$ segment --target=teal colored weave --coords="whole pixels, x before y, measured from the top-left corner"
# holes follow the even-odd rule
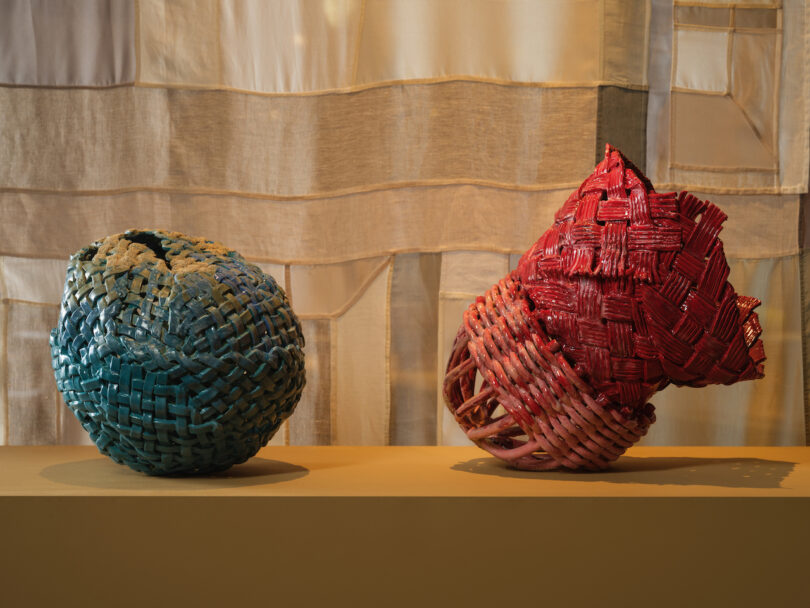
[[[66,402],[101,451],[115,461],[150,475],[187,475],[219,471],[248,459],[266,444],[296,406],[305,383],[302,329],[285,295],[274,279],[221,245],[175,233],[155,231],[132,231],[101,240],[73,255],[69,263],[58,328],[51,332],[51,353],[57,384]]]

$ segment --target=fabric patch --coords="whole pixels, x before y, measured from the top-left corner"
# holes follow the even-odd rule
[[[295,300],[295,311],[301,317],[330,317],[342,314],[362,292],[379,270],[380,266],[387,263],[388,257],[376,257],[333,264],[309,265],[294,265],[290,267],[291,283],[290,290]]]
[[[799,330],[802,338],[802,366],[805,444],[810,446],[810,381],[810,324],[810,268],[810,214],[807,207],[810,202],[810,195],[806,194],[801,197],[801,201],[798,226],[798,236],[800,248],[798,272],[799,278],[801,315]]]
[[[646,165],[647,129],[647,105],[649,96],[648,92],[612,86],[599,87],[595,158],[597,163],[603,158],[605,147],[608,143],[617,148],[621,149],[626,156],[633,160],[643,173]]]
[[[356,57],[362,20],[363,0],[340,0],[328,2],[298,2],[268,3],[263,0],[240,0],[220,2],[220,37],[222,48],[222,83],[233,88],[267,92],[303,92],[346,88],[354,84]]]
[[[8,355],[7,342],[8,334],[9,304],[7,300],[0,298],[0,445],[8,445],[9,431],[8,424],[9,420],[8,399]]]
[[[500,279],[507,271],[509,260],[508,256],[502,254],[479,251],[459,251],[457,252],[446,252],[442,254],[440,291],[443,297],[473,297],[485,291]]]
[[[603,60],[603,82],[630,85],[646,85],[648,81],[647,62],[649,35],[650,3],[646,0],[605,0],[603,4],[604,18],[604,33],[602,46]]]
[[[677,29],[675,33],[677,54],[675,64],[674,86],[691,90],[717,92],[724,93],[728,88],[729,77],[727,69],[728,41],[729,34],[725,31],[708,31],[684,29]]]
[[[139,83],[168,83],[198,85],[220,85],[221,65],[221,45],[219,25],[219,2],[215,0],[176,0],[169,2],[162,0],[140,0],[137,4],[139,12]]]
[[[0,258],[2,265],[5,288],[0,297],[36,303],[58,305],[61,300],[65,279],[65,275],[68,263],[67,259],[46,259],[15,257],[9,256]]]
[[[707,96],[694,93],[672,92],[672,118],[673,122],[672,163],[676,168],[692,169],[711,168],[745,171],[762,171],[772,174],[765,178],[766,183],[774,184],[774,160],[772,148],[757,133],[744,109],[731,98],[723,96]]]
[[[454,418],[444,401],[442,393],[442,386],[448,360],[452,350],[453,343],[463,319],[463,313],[474,299],[474,295],[462,298],[441,297],[439,301],[439,354],[437,364],[437,445],[473,445]]]
[[[362,83],[459,75],[468,75],[528,82],[592,82],[599,79],[599,2],[594,0],[550,0],[538,3],[524,0],[510,3],[456,0],[448,0],[438,3],[428,0],[388,0],[367,3],[359,52],[357,79]],[[509,53],[503,43],[502,32],[509,31]]]
[[[389,439],[389,411],[390,395],[388,377],[388,324],[389,314],[388,305],[390,265],[375,278],[355,304],[340,317],[332,321],[331,358],[334,372],[331,376],[333,398],[331,436],[333,445],[386,445]]]
[[[672,76],[671,104],[653,102],[655,128],[669,119],[670,128],[667,183],[688,185],[692,189],[717,189],[724,192],[797,192],[806,188],[807,128],[806,93],[807,65],[801,61],[807,41],[803,36],[804,13],[801,2],[786,0],[784,7],[720,6],[676,6],[673,32],[675,61]],[[659,157],[666,144],[659,134],[660,143],[654,155]],[[651,177],[660,181],[661,171],[658,167]],[[786,15],[784,32],[782,26],[782,10]],[[803,144],[795,133],[802,133]]]
[[[510,259],[509,255],[486,252],[443,252],[439,299],[439,354],[437,364],[437,375],[438,397],[437,401],[438,419],[437,440],[440,445],[467,445],[471,443],[454,419],[452,414],[444,403],[441,387],[454,340],[463,320],[463,313],[476,298],[500,280],[508,270]]]
[[[688,5],[682,6],[676,4],[675,9],[675,19],[677,23],[687,25],[694,25],[716,27],[727,27],[730,25],[731,13],[731,9],[727,7],[712,7]]]
[[[329,445],[331,441],[331,381],[330,372],[331,340],[330,320],[303,319],[301,324],[306,342],[304,350],[305,356],[307,382],[296,410],[288,420],[290,445]]]
[[[777,87],[778,74],[773,71],[774,61],[767,61],[762,58],[775,58],[778,53],[776,46],[779,41],[776,35],[765,33],[738,33],[733,36],[731,54],[731,81],[730,96],[743,115],[753,135],[770,151],[773,166],[777,166],[778,154],[778,142],[776,138],[778,109],[775,91]]]
[[[73,0],[66,2],[34,2],[26,0],[4,0],[0,5],[0,82],[14,85],[39,86],[101,87],[132,83],[135,77],[135,3],[110,0]]]
[[[6,380],[8,400],[8,445],[33,445],[54,444],[59,442],[59,415],[73,416],[59,399],[50,362],[49,334],[58,322],[59,307],[11,302],[8,306]]]
[[[442,255],[438,254],[402,254],[395,257],[392,273],[391,290],[391,317],[390,383],[391,403],[390,444],[395,445],[436,445],[436,420],[439,288]]]
[[[775,28],[779,26],[779,19],[780,15],[778,9],[772,8],[736,7],[735,12],[735,26],[741,28]]]
[[[125,188],[134,186],[165,185],[170,174],[169,157],[170,122],[165,91],[127,87],[104,90],[76,89],[47,89],[0,87],[0,107],[4,108],[0,120],[0,182],[7,188],[53,189],[63,191]]]

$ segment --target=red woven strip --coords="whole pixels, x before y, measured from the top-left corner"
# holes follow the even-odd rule
[[[644,434],[654,419],[651,408],[629,417],[609,411],[589,397],[593,390],[572,370],[565,357],[554,351],[560,347],[544,333],[542,327],[533,324],[527,296],[513,274],[506,278],[471,305],[464,317],[464,325],[459,333],[449,362],[444,387],[445,400],[470,439],[488,451],[520,468],[543,470],[557,467],[599,469],[606,467]],[[475,391],[475,377],[480,372],[485,379],[479,390]],[[646,389],[627,387],[634,397]],[[501,405],[507,414],[498,414]]]
[[[751,349],[757,342],[757,325],[745,323],[749,315],[736,309],[737,296],[728,283],[728,268],[718,236],[726,216],[720,209],[687,193],[655,193],[650,184],[620,153],[608,147],[605,159],[556,213],[554,225],[539,242],[547,244],[553,240],[555,247],[534,248],[520,261],[519,274],[535,306],[535,312],[562,346],[564,352],[587,376],[615,378],[611,399],[620,394],[618,406],[642,407],[649,395],[627,401],[637,390],[621,389],[621,383],[634,381],[622,370],[619,381],[607,358],[599,350],[614,348],[620,359],[630,354],[642,361],[658,360],[663,374],[659,381],[662,385],[669,381],[699,385],[718,380],[727,381],[727,372],[744,375],[754,363],[749,353],[741,353],[739,343]],[[628,321],[632,341],[620,336],[616,328],[603,332],[597,327],[611,321]],[[626,285],[617,297],[611,279],[625,279]],[[643,365],[636,366],[639,382],[655,380],[641,374]],[[722,372],[715,372],[719,357],[726,357]],[[707,332],[720,343],[704,338]],[[554,262],[543,259],[550,252]],[[569,298],[579,298],[575,306]]]
[[[557,467],[602,469],[644,434],[655,417],[647,399],[669,383],[699,386],[761,377],[764,358],[759,320],[753,311],[759,300],[737,294],[728,282],[729,270],[718,235],[727,216],[715,206],[686,193],[656,193],[649,181],[618,152],[608,146],[604,160],[560,208],[551,227],[520,260],[518,268],[468,308],[450,359],[444,387],[446,402],[471,440],[517,467],[543,470]],[[484,380],[476,392],[477,374]]]

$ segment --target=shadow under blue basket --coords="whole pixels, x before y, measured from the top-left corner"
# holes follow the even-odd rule
[[[272,277],[245,261],[239,254],[211,241],[163,231],[131,231],[99,241],[73,255],[69,261],[58,327],[51,332],[51,354],[57,385],[67,404],[101,452],[118,462],[150,475],[188,475],[213,473],[247,460],[269,441],[285,419],[293,413],[305,384],[302,328],[284,293]]]

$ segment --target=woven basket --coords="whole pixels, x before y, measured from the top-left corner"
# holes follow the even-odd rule
[[[107,238],[75,253],[69,262],[59,324],[51,334],[52,361],[58,386],[66,402],[102,453],[136,470],[152,475],[185,475],[219,471],[246,460],[264,446],[297,405],[305,382],[302,329],[284,294],[273,279],[234,252],[207,240],[158,231],[132,231]]]
[[[519,469],[604,469],[644,435],[655,418],[649,398],[670,383],[695,387],[762,377],[764,356],[757,313],[758,299],[737,295],[727,280],[730,271],[718,235],[726,216],[715,206],[685,193],[656,193],[648,180],[619,152],[608,145],[604,159],[557,212],[554,224],[520,260],[518,268],[480,297],[466,311],[449,360],[444,385],[445,402],[471,441]]]

